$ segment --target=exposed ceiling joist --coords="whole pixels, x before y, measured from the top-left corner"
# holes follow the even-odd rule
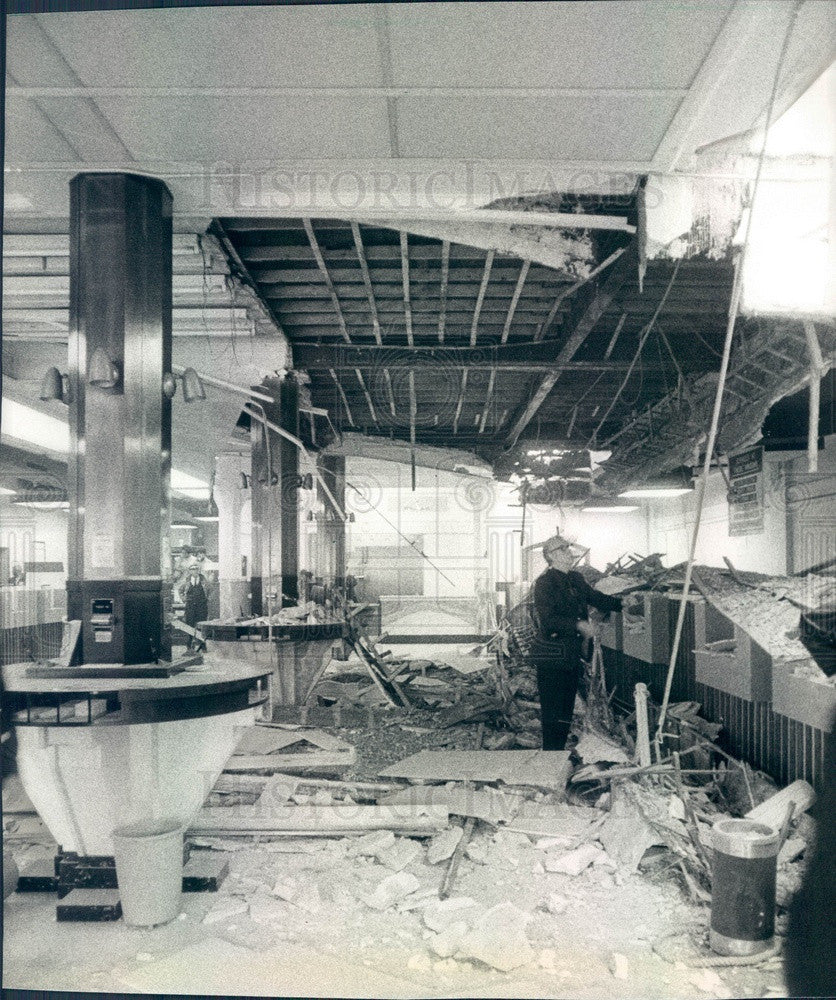
[[[350,344],[351,340],[337,293],[330,275],[310,219],[305,217],[303,224],[312,250],[318,266],[329,292],[339,328],[344,340]]]
[[[363,374],[360,368],[355,368],[355,374],[364,396],[373,422],[377,425],[378,424],[378,420],[373,401],[365,382]]]
[[[361,233],[358,223],[352,221],[351,228],[367,294],[371,315],[374,338],[377,344],[382,344],[381,332],[376,300],[371,280]]]
[[[494,250],[489,250],[485,260],[484,270],[479,289],[471,327],[470,342],[471,348],[476,346],[479,319],[485,297],[486,290],[489,282],[494,258]]]
[[[338,377],[336,372],[332,369],[329,369],[331,377],[336,386],[338,392],[346,412],[346,416],[350,426],[355,427],[355,422],[353,416],[346,394]]]
[[[443,240],[441,244],[441,281],[439,305],[438,334],[439,343],[444,343],[449,272],[450,244],[448,240]]]
[[[408,236],[406,232],[401,232],[400,237],[402,272],[403,303],[406,326],[407,343],[410,347],[414,346],[412,323],[412,315],[410,299],[409,249],[408,240]]]
[[[458,434],[458,426],[461,415],[463,405],[465,396],[468,378],[468,370],[466,367],[462,372],[461,379],[461,383],[454,415],[453,424],[453,434]]]
[[[414,371],[408,372],[409,394],[409,418],[410,422],[409,427],[410,439],[410,443],[414,445],[416,438],[416,423],[417,409],[414,376]]]
[[[560,376],[564,365],[573,357],[627,279],[635,259],[635,251],[631,249],[621,257],[585,310],[554,362],[555,370],[544,376],[531,399],[515,422],[506,438],[506,444],[514,445],[522,432],[543,404]]]
[[[521,268],[508,310],[505,322],[503,328],[500,342],[503,344],[507,343],[510,330],[523,288],[525,284],[531,264],[528,260],[522,262]]]
[[[488,385],[486,393],[486,400],[479,422],[479,434],[483,434],[485,429],[486,424],[492,401],[496,376],[496,369],[492,369],[490,373]]]

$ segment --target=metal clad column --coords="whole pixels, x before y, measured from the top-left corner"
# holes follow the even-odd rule
[[[218,539],[219,592],[220,614],[221,619],[235,618],[248,611],[247,586],[242,559],[241,530],[241,514],[244,504],[249,498],[250,492],[242,488],[241,475],[249,476],[251,467],[250,456],[234,453],[218,455],[216,459],[215,499],[219,509]]]
[[[345,523],[335,510],[320,484],[317,484],[318,498],[324,505],[326,519],[323,528],[322,565],[314,568],[322,575],[327,566],[330,571],[330,582],[341,589],[345,584],[346,566],[346,534]],[[345,456],[329,455],[322,455],[320,459],[323,476],[337,503],[345,511]]]
[[[298,509],[298,497],[299,453],[296,445],[282,437],[280,446],[281,454],[281,584],[285,599],[282,603],[295,604],[298,599],[299,544]],[[281,415],[280,426],[295,436],[299,436],[298,384],[290,374],[281,381]]]
[[[279,436],[273,431],[267,430],[261,422],[253,417],[250,430],[252,478],[251,482],[252,546],[251,599],[253,615],[267,614],[267,597],[271,571],[275,578],[281,565],[282,551],[281,523],[282,517],[281,477],[283,456]],[[279,403],[254,403],[255,408],[262,406],[267,420],[281,427],[281,408]],[[280,381],[270,378],[254,389],[272,395],[276,399],[280,399]],[[282,606],[278,599],[272,603],[274,610]],[[278,589],[275,579],[272,589]],[[271,476],[276,485],[270,484]]]
[[[82,657],[85,662],[146,662],[157,656],[170,658],[170,634],[165,622],[169,601],[170,555],[168,548],[170,513],[171,406],[161,391],[162,376],[171,365],[172,199],[163,182],[130,174],[79,173],[70,183],[70,323],[69,346],[70,402],[68,615],[82,620]],[[114,366],[114,386],[91,385],[90,365],[97,354]],[[94,600],[113,602],[113,627],[109,630],[92,626]]]

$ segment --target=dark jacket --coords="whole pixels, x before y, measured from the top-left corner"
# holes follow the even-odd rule
[[[534,585],[533,596],[535,612],[540,639],[561,644],[568,655],[581,647],[581,638],[576,629],[576,622],[588,619],[588,605],[605,612],[621,610],[622,603],[620,598],[603,594],[590,586],[579,572],[573,571],[565,573],[550,567],[538,577]]]

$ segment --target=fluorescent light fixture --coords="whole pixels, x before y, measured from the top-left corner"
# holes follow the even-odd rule
[[[16,491],[12,489],[0,486],[0,495],[6,496],[10,496],[15,495]]]
[[[181,521],[172,522],[170,526],[173,529],[184,529],[195,530],[197,526],[191,522]]]
[[[661,488],[647,488],[627,490],[618,494],[620,498],[631,499],[652,499],[675,498],[693,492],[692,488],[659,487]]]
[[[191,496],[197,499],[209,499],[209,484],[206,482],[180,470],[173,468],[171,470],[171,487],[173,491]]]
[[[15,439],[39,446],[51,451],[65,453],[69,450],[69,428],[66,422],[4,396],[2,400],[2,437]]]
[[[69,510],[69,501],[22,501],[17,505],[20,506],[34,509],[51,510]]]
[[[605,504],[596,505],[591,503],[581,508],[583,512],[621,514],[633,512],[639,510],[639,506],[626,504],[625,505]]]

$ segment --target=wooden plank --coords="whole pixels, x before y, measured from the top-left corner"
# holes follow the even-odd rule
[[[332,769],[339,769],[350,766],[356,761],[356,751],[352,748],[348,751],[331,751],[319,750],[308,752],[290,753],[284,754],[274,753],[255,755],[232,755],[225,764],[224,771],[230,773],[256,771],[284,771]]]
[[[441,283],[439,305],[438,334],[438,339],[439,343],[444,343],[444,338],[448,290],[450,245],[449,241],[445,240],[442,243],[441,272]]]
[[[546,318],[540,325],[534,338],[535,342],[543,339],[550,331],[558,311],[564,300],[596,277],[617,260],[626,251],[621,247],[583,278],[562,289],[558,294]]]
[[[494,250],[489,250],[486,256],[484,270],[479,289],[471,327],[470,346],[475,348],[477,340],[477,335],[479,319],[483,304],[488,283],[489,282],[494,258]]]
[[[356,427],[346,394],[333,368],[329,368],[329,372],[335,384],[344,406],[349,424],[352,427]]]
[[[816,800],[816,794],[812,786],[806,780],[798,779],[746,813],[746,818],[779,829],[785,819],[790,803],[794,805],[794,816],[798,816],[810,808]]]
[[[324,750],[333,750],[348,751],[352,749],[351,744],[337,736],[316,728],[290,728],[280,723],[256,722],[254,729],[271,733],[278,738],[275,749],[281,749],[294,743],[303,741]],[[248,743],[247,748],[241,752],[254,753],[264,752],[251,747]]]
[[[529,785],[557,790],[565,788],[570,768],[567,751],[516,750],[512,751],[430,751],[424,750],[378,772],[380,777],[406,778],[412,780],[448,780],[494,782],[501,781],[506,784]]]
[[[412,786],[393,792],[378,800],[381,805],[440,805],[446,808],[451,815],[470,816],[494,824],[508,822],[524,801],[524,796],[497,789],[489,788],[477,790],[465,787],[454,787],[450,788],[445,785],[421,785]]]
[[[406,323],[407,341],[409,346],[413,347],[412,317],[410,299],[410,283],[408,233],[400,231],[400,239],[402,270],[402,280],[404,311]]]
[[[507,445],[513,445],[547,398],[561,374],[563,365],[571,360],[626,281],[636,256],[632,252],[622,256],[597,293],[584,311],[574,329],[555,360],[555,370],[544,376],[527,405],[514,423],[506,439]]]
[[[318,806],[298,805],[265,809],[263,805],[247,806],[240,805],[232,809],[221,807],[203,808],[193,822],[188,833],[192,835],[208,835],[232,832],[255,832],[290,831],[305,833],[327,830],[349,831],[418,829],[439,830],[449,826],[449,814],[443,805],[376,805],[348,805]]]
[[[382,344],[380,325],[376,301],[370,277],[366,254],[358,222],[352,221],[351,228],[367,294],[372,318],[373,331],[376,343]]]
[[[310,219],[304,218],[303,224],[315,258],[327,286],[342,335],[345,341],[350,344],[351,340],[336,291],[324,259]]]
[[[504,344],[507,342],[510,330],[520,299],[531,265],[531,261],[525,260],[522,264],[521,268],[508,310],[501,337],[501,343]]]

